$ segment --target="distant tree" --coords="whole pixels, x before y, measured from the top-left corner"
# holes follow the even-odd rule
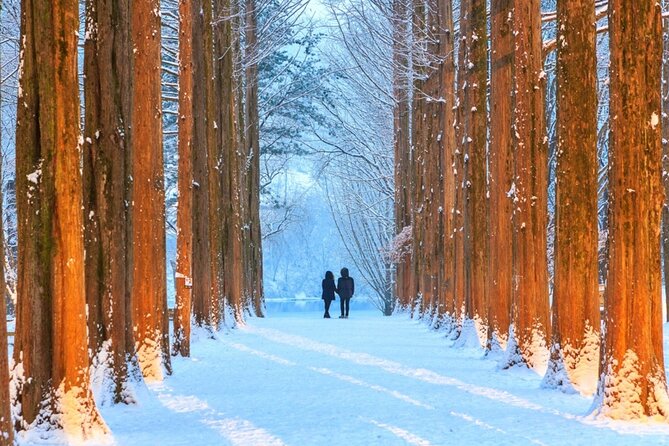
[[[634,419],[648,417],[661,417],[666,419],[669,414],[668,398],[663,356],[661,298],[661,273],[659,236],[663,196],[661,170],[661,88],[662,20],[660,6],[654,2],[631,3],[620,0],[609,0],[608,14],[610,33],[610,100],[611,128],[609,148],[609,255],[607,286],[605,300],[605,330],[596,409],[601,415],[616,419]]]
[[[24,371],[15,377],[16,399],[13,403],[20,408],[20,418],[16,427],[22,431],[35,423],[45,428],[66,429],[68,434],[85,438],[107,431],[89,389],[89,368],[84,269],[84,255],[82,181],[80,169],[81,144],[79,124],[79,105],[77,66],[77,33],[79,22],[77,1],[42,0],[21,2],[22,69],[20,75],[20,104],[17,108],[16,164],[19,253],[17,328],[14,351],[14,363]]]
[[[192,229],[193,217],[193,158],[192,154],[194,125],[193,102],[193,21],[196,12],[192,0],[180,0],[179,5],[180,20],[179,63],[179,136],[178,145],[179,155],[178,188],[179,194],[177,216],[177,248],[175,282],[176,295],[175,300],[173,355],[190,356],[190,343],[192,304],[192,251],[193,233]]]
[[[160,5],[158,0],[133,2],[131,6],[131,35],[133,50],[131,137],[132,152],[131,237],[133,247],[131,288],[132,316],[139,364],[145,378],[151,380],[161,380],[165,373],[171,373],[166,292],[165,247],[165,208],[161,105],[161,54]]]
[[[552,311],[551,357],[544,384],[570,390],[574,388],[584,393],[594,394],[599,356],[600,328],[598,278],[597,159],[597,85],[595,35],[595,7],[593,2],[586,0],[558,0],[557,7],[557,129],[557,162],[555,272]]]

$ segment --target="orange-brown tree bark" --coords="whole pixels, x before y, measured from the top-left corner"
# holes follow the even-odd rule
[[[179,5],[180,22],[179,35],[179,93],[178,152],[179,156],[178,167],[177,247],[176,262],[174,328],[173,355],[190,356],[190,346],[192,291],[193,198],[193,172],[192,157],[194,124],[193,105],[193,36],[194,2],[190,0],[180,0]]]
[[[398,237],[405,228],[411,227],[411,218],[412,176],[410,172],[411,160],[410,142],[409,101],[410,87],[407,75],[409,69],[408,64],[407,43],[409,38],[406,19],[408,14],[407,0],[393,0],[393,93],[395,104],[393,110],[394,144],[395,220],[395,233]],[[411,252],[404,252],[396,266],[394,295],[402,309],[410,308],[412,285]]]
[[[595,7],[593,2],[586,0],[558,0],[557,5],[557,127],[557,173],[556,206],[555,267],[552,313],[551,357],[544,384],[570,390],[575,389],[586,394],[594,394],[596,387],[599,357],[600,327],[598,281],[598,230],[597,207],[598,178],[597,137],[597,95]]]
[[[514,128],[515,176],[512,191],[515,206],[514,221],[514,257],[513,338],[508,349],[508,365],[521,364],[541,370],[546,367],[549,327],[549,313],[546,241],[547,209],[547,143],[545,135],[544,99],[545,79],[543,67],[540,2],[533,0],[516,0],[514,5],[513,28],[515,49],[514,66]]]
[[[16,377],[16,403],[20,408],[20,418],[15,426],[22,431],[31,426],[62,429],[70,436],[85,438],[107,431],[89,389],[89,366],[86,309],[82,196],[80,115],[78,90],[77,57],[78,3],[74,0],[23,0],[21,6],[22,66],[20,72],[20,95],[17,108],[16,169],[18,237],[17,329],[14,350],[14,362],[24,373]]]
[[[193,318],[196,325],[207,328],[211,326],[210,312],[211,304],[211,267],[209,218],[210,220],[209,178],[208,165],[209,143],[207,136],[207,96],[208,92],[206,86],[206,55],[204,41],[204,16],[198,12],[204,8],[202,0],[196,0],[193,7],[196,12],[193,22],[193,55],[193,117],[194,121],[192,154],[193,160],[193,211],[192,215],[193,239],[193,260],[192,267],[193,281],[192,296]]]
[[[203,17],[204,59],[203,63],[205,88],[205,110],[206,134],[208,153],[207,164],[209,203],[209,243],[210,290],[209,305],[207,309],[212,330],[217,330],[221,321],[223,297],[223,273],[222,228],[221,205],[222,176],[221,172],[222,158],[222,148],[218,134],[220,130],[216,121],[217,97],[215,91],[216,83],[215,62],[213,5],[211,0],[204,0],[203,5]]]
[[[662,175],[664,188],[665,198],[662,214],[662,246],[664,282],[666,321],[669,321],[669,202],[666,201],[669,196],[669,18],[663,16],[663,43],[662,70],[663,74],[662,91],[662,146],[663,150]]]
[[[659,235],[663,192],[661,174],[661,75],[662,29],[661,6],[655,2],[628,2],[621,0],[610,0],[609,5],[610,47],[610,98],[611,130],[609,144],[609,246],[607,286],[605,300],[605,332],[596,411],[601,415],[616,419],[655,417],[666,419],[669,415],[668,399],[663,357],[661,300],[661,275]]]
[[[100,374],[111,381],[102,383],[105,392],[111,390],[111,398],[115,403],[132,401],[127,384],[129,378],[128,363],[134,356],[132,332],[127,330],[132,321],[126,307],[128,263],[126,253],[127,212],[125,203],[127,182],[126,153],[129,149],[129,108],[127,91],[130,87],[130,64],[123,62],[130,56],[129,31],[129,3],[121,0],[115,4],[102,0],[89,0],[86,5],[87,37],[84,46],[84,70],[85,118],[83,164],[84,224],[86,263],[86,293],[88,309],[89,344],[95,367],[105,369]]]
[[[491,4],[490,97],[489,193],[489,262],[488,285],[489,290],[488,319],[488,339],[486,350],[493,352],[503,351],[507,344],[511,319],[512,282],[513,272],[513,228],[512,224],[513,202],[507,195],[512,186],[514,169],[512,132],[512,103],[510,95],[512,88],[512,72],[514,52],[511,18],[512,0],[492,0]]]
[[[487,165],[486,150],[487,128],[487,83],[488,77],[486,0],[468,0],[462,2],[468,21],[467,33],[464,40],[466,58],[465,63],[466,77],[465,102],[466,106],[463,110],[464,125],[463,142],[465,152],[464,209],[464,236],[465,292],[466,324],[472,328],[482,347],[487,343],[487,291],[488,251],[487,208]]]
[[[161,380],[165,373],[171,373],[166,292],[165,243],[165,204],[162,135],[161,90],[161,60],[160,5],[158,0],[131,2],[131,34],[133,49],[132,116],[132,199],[131,203],[133,256],[131,297],[133,313],[132,317],[139,364],[145,378],[151,380]]]

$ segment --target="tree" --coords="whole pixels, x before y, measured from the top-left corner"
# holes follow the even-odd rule
[[[609,5],[611,87],[610,98],[611,127],[609,147],[610,206],[609,211],[609,265],[605,301],[605,334],[603,340],[596,411],[604,416],[616,419],[659,417],[666,419],[669,415],[668,398],[663,358],[661,300],[661,275],[659,235],[663,195],[661,173],[661,80],[662,22],[660,5],[654,2],[629,3],[621,0],[610,0]]]
[[[513,28],[515,49],[514,64],[514,146],[515,158],[514,181],[511,191],[515,205],[514,220],[514,288],[512,319],[513,323],[513,336],[508,351],[507,365],[523,364],[530,368],[540,369],[546,366],[549,322],[548,287],[546,250],[547,194],[547,149],[544,118],[544,90],[545,76],[543,65],[540,2],[533,0],[516,0],[514,5]]]
[[[662,145],[663,149],[662,168],[662,174],[665,197],[665,202],[663,207],[662,222],[662,242],[664,286],[665,298],[665,310],[669,310],[669,204],[666,199],[669,197],[669,17],[663,16],[663,44],[662,67]],[[666,8],[667,4],[666,0],[663,0],[663,7]],[[669,311],[667,311],[666,316],[669,322]]]
[[[0,262],[0,446],[9,446],[14,444],[14,435],[10,410],[9,376],[7,324],[5,294],[6,285],[5,281],[4,262]],[[0,240],[4,241],[2,220],[0,217]],[[2,209],[3,199],[2,191],[0,189],[0,209]],[[0,184],[2,184],[2,176],[0,173]],[[2,9],[2,3],[0,0],[0,12]],[[0,156],[0,167],[2,159]]]
[[[89,367],[85,296],[82,179],[80,169],[81,144],[79,129],[79,107],[77,63],[78,2],[71,0],[22,1],[21,27],[23,63],[20,75],[20,99],[17,114],[16,164],[19,252],[17,327],[13,360],[24,373],[15,380],[17,390],[15,403],[20,407],[19,430],[34,424],[67,430],[68,434],[85,438],[106,431],[89,389]]]
[[[165,247],[165,208],[161,108],[161,52],[159,0],[133,2],[131,8],[131,35],[133,50],[132,114],[132,183],[131,210],[132,214],[131,231],[133,244],[131,292],[133,325],[135,330],[138,360],[144,377],[150,380],[161,380],[164,373],[171,373],[166,292]]]
[[[257,0],[245,0],[246,38],[246,56],[247,60],[245,69],[246,91],[245,115],[246,129],[246,148],[247,162],[245,163],[248,186],[246,199],[249,212],[247,225],[249,234],[249,238],[247,242],[248,256],[247,272],[248,280],[248,298],[255,314],[259,316],[263,316],[262,271],[262,245],[260,222],[260,133],[259,110],[259,73],[258,68],[260,53],[259,55],[257,4]]]
[[[481,345],[485,346],[487,338],[487,313],[488,241],[487,214],[487,160],[486,153],[487,131],[487,83],[488,77],[486,0],[468,0],[462,2],[463,7],[467,7],[468,25],[464,41],[466,56],[465,63],[466,77],[465,102],[466,106],[463,110],[464,122],[463,142],[465,153],[464,207],[465,257],[465,293],[466,323],[472,327]]]
[[[513,202],[507,195],[512,188],[514,162],[513,158],[512,121],[512,103],[508,93],[512,90],[512,75],[514,51],[511,17],[512,0],[492,0],[491,4],[490,95],[489,194],[489,259],[488,282],[489,291],[488,332],[488,340],[486,350],[494,352],[504,350],[508,341],[511,312],[513,265],[513,228],[512,224]]]
[[[595,393],[599,348],[598,239],[597,200],[597,86],[595,40],[595,3],[585,0],[559,0],[557,4],[557,135],[557,166],[555,268],[552,316],[551,358],[544,384],[570,390],[574,388],[587,394]]]
[[[191,317],[192,291],[193,193],[193,181],[192,150],[194,123],[193,108],[193,23],[194,15],[193,2],[189,0],[180,0],[179,5],[180,18],[179,55],[179,139],[178,143],[179,157],[178,183],[179,197],[177,215],[177,249],[175,283],[176,296],[175,301],[173,354],[185,357],[190,356],[190,329]]]
[[[127,218],[126,214],[127,184],[126,154],[130,150],[129,141],[130,90],[131,76],[129,64],[121,62],[130,55],[129,28],[129,2],[122,1],[113,7],[108,1],[88,0],[86,7],[87,38],[84,44],[84,71],[85,119],[83,155],[84,225],[86,261],[86,294],[88,309],[89,343],[95,367],[102,369],[104,391],[109,393],[114,403],[132,401],[126,384],[129,378],[128,363],[134,356],[131,315],[126,307],[128,265],[126,251]]]
[[[410,88],[408,76],[409,62],[407,46],[408,35],[407,22],[407,16],[409,8],[406,0],[394,0],[392,13],[393,71],[393,95],[395,103],[393,110],[394,148],[394,156],[395,208],[394,212],[395,230],[395,238],[399,237],[407,228],[411,228],[412,191],[410,169],[411,164],[409,106]],[[394,292],[401,307],[406,308],[410,307],[412,284],[411,267],[412,261],[410,252],[405,252],[397,259],[395,277],[395,287]]]

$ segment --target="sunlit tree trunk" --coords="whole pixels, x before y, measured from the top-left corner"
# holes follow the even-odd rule
[[[596,410],[604,416],[616,419],[635,419],[647,416],[667,418],[669,411],[663,356],[661,301],[661,275],[659,234],[663,193],[661,177],[661,67],[662,39],[661,6],[656,2],[628,2],[621,0],[610,0],[609,5],[611,90],[610,99],[611,129],[609,147],[609,264],[605,304],[605,331]]]
[[[143,374],[149,380],[162,380],[164,373],[171,373],[166,292],[165,243],[165,203],[163,161],[161,104],[161,60],[160,5],[158,0],[132,1],[131,12],[131,31],[133,50],[132,116],[132,159],[133,169],[132,198],[132,212],[133,274],[131,294],[133,311],[133,326],[135,330],[138,360]]]
[[[583,393],[591,394],[595,393],[599,358],[600,326],[598,280],[598,229],[597,212],[598,170],[597,147],[597,95],[595,7],[593,2],[586,0],[557,0],[557,44],[557,176],[556,209],[555,268],[552,318],[551,356],[544,384],[569,389],[575,388]]]
[[[14,361],[24,372],[15,379],[17,404],[20,408],[20,420],[16,428],[25,429],[36,420],[42,427],[63,429],[70,436],[84,438],[107,431],[89,389],[89,365],[85,291],[82,180],[80,168],[81,154],[77,60],[78,3],[74,0],[23,0],[21,6],[21,55],[20,84],[17,113],[16,154],[16,175],[19,249],[18,254],[18,285],[17,328],[14,350]]]
[[[488,285],[489,289],[488,338],[487,351],[495,352],[505,350],[508,339],[511,311],[513,264],[513,229],[512,222],[513,202],[507,195],[511,189],[513,177],[512,104],[510,94],[512,89],[513,43],[512,25],[510,16],[513,0],[491,0],[491,28],[490,121],[489,170],[489,237],[490,243]]]
[[[545,128],[544,105],[545,78],[543,67],[540,2],[533,0],[515,0],[513,27],[515,49],[514,64],[514,122],[515,178],[511,193],[514,200],[514,257],[513,338],[508,350],[508,365],[521,364],[543,371],[547,362],[547,349],[549,329],[549,314],[546,242],[547,208],[547,145]]]
[[[193,174],[192,157],[194,123],[193,108],[193,22],[194,12],[192,0],[180,0],[179,5],[180,22],[179,37],[179,116],[178,129],[179,133],[178,146],[179,159],[178,168],[177,246],[176,263],[174,330],[173,355],[190,356],[190,344],[192,292],[193,192]]]
[[[127,389],[128,371],[128,360],[134,356],[133,350],[126,347],[134,345],[132,338],[128,340],[126,327],[132,323],[126,307],[127,281],[126,232],[127,228],[126,207],[126,152],[129,146],[129,117],[126,91],[130,88],[130,65],[126,61],[130,54],[129,35],[129,3],[121,0],[115,4],[102,0],[89,0],[86,9],[86,39],[84,49],[84,65],[85,121],[83,161],[84,220],[86,263],[86,293],[88,308],[89,343],[95,366],[106,368],[105,374],[112,379],[113,399],[115,403],[132,401]],[[105,382],[102,389],[108,389]]]
[[[665,196],[665,200],[662,213],[662,242],[663,264],[666,320],[669,321],[669,203],[666,201],[669,196],[669,18],[664,17],[663,22],[662,92],[662,145],[663,151],[662,174]],[[666,0],[664,0],[663,5],[667,5]]]
[[[410,136],[409,107],[409,87],[407,75],[408,70],[407,43],[408,36],[407,21],[408,9],[406,0],[393,0],[393,94],[395,102],[393,111],[394,133],[395,222],[395,232],[397,236],[407,227],[411,226],[411,217],[412,177],[410,173]],[[411,253],[405,253],[396,266],[395,295],[401,308],[409,308],[411,299]]]
[[[486,0],[468,0],[461,3],[467,7],[468,23],[466,38],[463,42],[466,46],[466,58],[465,62],[466,78],[465,102],[467,106],[463,111],[464,120],[465,176],[464,224],[465,240],[465,282],[466,322],[472,326],[482,346],[486,344],[487,336],[487,284],[488,258],[487,201],[486,193],[487,173],[486,145],[487,133],[487,80],[488,72],[487,49],[487,29]]]
[[[246,57],[247,61],[246,72],[246,117],[247,139],[246,137],[248,163],[247,167],[248,183],[248,218],[249,234],[248,247],[249,253],[248,266],[249,288],[252,310],[258,317],[263,315],[262,247],[260,223],[260,135],[258,95],[258,67],[259,59],[257,28],[257,2],[253,0],[246,0]]]
[[[193,210],[192,214],[193,240],[193,261],[192,265],[193,283],[192,294],[194,323],[201,327],[209,328],[211,324],[210,313],[211,303],[211,268],[209,219],[210,215],[209,183],[208,166],[209,142],[207,138],[207,120],[206,55],[204,41],[204,18],[200,11],[204,10],[202,0],[196,0],[193,5],[195,12],[193,23],[192,55],[193,59],[193,117],[194,121],[192,153],[193,165]]]

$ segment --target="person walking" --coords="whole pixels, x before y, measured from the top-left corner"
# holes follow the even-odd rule
[[[325,273],[325,277],[322,282],[322,298],[324,302],[325,309],[324,318],[330,318],[329,309],[332,302],[335,298],[336,286],[335,287],[334,276],[330,270]]]
[[[355,288],[354,279],[349,276],[349,270],[345,267],[340,272],[341,276],[338,280],[337,287],[337,293],[340,297],[340,301],[341,313],[340,318],[348,318],[349,312],[350,299],[354,294]]]

